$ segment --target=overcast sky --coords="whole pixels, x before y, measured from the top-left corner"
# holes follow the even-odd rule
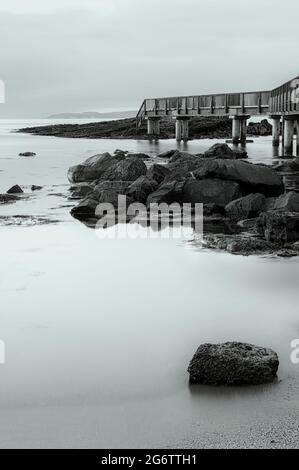
[[[52,113],[65,112],[100,111],[138,108],[144,97],[154,97],[264,89],[273,88],[299,74],[298,51],[298,34],[299,4],[297,0],[0,0],[0,78],[6,83],[6,104],[0,104],[0,117],[45,117]]]

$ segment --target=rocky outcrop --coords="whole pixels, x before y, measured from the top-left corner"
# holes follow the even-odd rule
[[[266,196],[278,196],[284,192],[284,187],[282,178],[272,169],[263,165],[257,165],[242,161],[237,160],[215,159],[199,159],[198,167],[194,172],[194,177],[198,179],[211,178],[217,178],[227,180],[236,181],[240,185],[243,195],[254,193],[260,193]]]
[[[107,152],[105,153],[96,155],[91,157],[86,160],[81,164],[71,167],[68,172],[68,178],[71,183],[76,183],[92,181],[102,178],[105,173],[109,169],[116,166],[123,157],[121,156],[112,156]]]
[[[198,349],[190,363],[188,370],[191,384],[198,384],[218,386],[223,385],[235,386],[244,385],[256,385],[273,382],[277,375],[279,364],[279,360],[277,355],[272,349],[264,348],[245,343],[235,342],[229,342],[221,344],[203,344]]]
[[[278,247],[275,244],[258,237],[241,234],[221,234],[209,234],[205,235],[204,240],[204,247],[224,251],[236,255],[248,256],[254,254],[272,254],[276,252]]]
[[[18,185],[15,185],[11,187],[7,192],[7,194],[19,194],[23,193],[23,192],[22,188]]]
[[[272,126],[267,119],[264,119],[260,122],[250,122],[247,128],[247,131],[248,135],[265,136],[271,135],[272,133]]]
[[[183,188],[183,201],[190,203],[216,204],[217,206],[224,207],[233,200],[239,198],[241,194],[239,184],[232,181],[227,181],[214,178],[216,179],[206,179],[202,180],[190,179],[186,182]]]
[[[234,200],[227,205],[225,209],[227,216],[233,220],[238,221],[257,217],[265,208],[266,204],[266,198],[264,195],[257,193],[259,194],[251,194],[246,196],[239,199]]]
[[[258,219],[257,224],[257,229],[264,237],[268,241],[276,243],[280,245],[284,245],[286,243],[295,242],[299,240],[299,213],[295,212],[272,211],[268,211],[261,214]]]
[[[243,159],[248,158],[248,153],[244,150],[234,150],[230,148],[227,144],[223,144],[217,143],[205,152],[203,156],[206,158],[211,158],[232,159]]]

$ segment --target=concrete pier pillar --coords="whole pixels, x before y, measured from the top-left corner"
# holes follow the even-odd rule
[[[247,134],[247,118],[245,118],[240,121],[240,140],[242,144],[246,144]]]
[[[232,140],[234,144],[238,144],[240,142],[241,132],[241,122],[239,118],[237,117],[233,117],[232,128]]]
[[[179,141],[183,140],[184,141],[188,141],[189,137],[189,118],[183,117],[176,117],[176,140]]]
[[[274,147],[279,147],[280,141],[280,136],[281,120],[280,116],[273,116],[272,118],[273,122],[272,135],[272,139],[273,137],[272,143]]]
[[[284,140],[284,151],[285,155],[292,155],[293,153],[293,147],[294,127],[295,123],[294,119],[290,118],[286,118],[285,121]]]
[[[149,117],[147,121],[147,131],[148,135],[159,136],[160,132],[160,117]]]

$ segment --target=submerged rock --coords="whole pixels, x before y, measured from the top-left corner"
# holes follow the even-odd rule
[[[44,187],[36,185],[32,185],[31,188],[32,191],[37,191],[42,189]]]
[[[225,208],[227,216],[232,219],[238,221],[257,217],[264,209],[266,204],[266,198],[264,195],[257,193],[259,194],[251,194],[231,202]]]
[[[19,153],[19,156],[24,157],[31,157],[36,156],[36,153],[32,152],[22,152],[24,153]]]
[[[263,165],[258,165],[238,160],[222,159],[199,159],[198,167],[194,172],[194,177],[198,179],[211,178],[216,178],[235,181],[240,184],[241,190],[244,195],[252,193],[260,193],[266,196],[278,196],[284,192],[284,186],[282,178],[272,169]]]
[[[235,233],[231,235],[219,234],[209,234],[205,235],[203,244],[207,248],[216,249],[226,251],[229,253],[237,255],[248,256],[254,254],[270,254],[274,253],[277,249],[277,245],[263,239],[248,235],[242,234],[237,234]]]
[[[14,186],[10,188],[7,192],[7,194],[19,194],[23,193],[23,192],[22,188],[18,185],[14,185]]]
[[[256,385],[273,382],[277,375],[279,364],[279,360],[277,355],[272,349],[264,348],[245,343],[235,342],[228,342],[221,344],[203,344],[198,349],[190,363],[188,370],[190,377],[190,384],[196,384],[211,385],[215,386],[222,385],[236,386],[241,385]]]
[[[12,194],[0,194],[0,204],[13,203],[15,202],[20,199],[16,196]]]

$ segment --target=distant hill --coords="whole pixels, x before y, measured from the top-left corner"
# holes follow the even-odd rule
[[[95,112],[72,113],[66,113],[54,114],[50,116],[49,115],[49,119],[106,119],[113,118],[118,119],[135,117],[137,113],[137,111],[133,111],[128,110],[130,111],[120,111],[103,113]]]

